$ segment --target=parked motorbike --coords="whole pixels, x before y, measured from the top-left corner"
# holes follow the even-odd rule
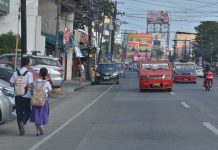
[[[204,86],[206,91],[210,91],[211,87],[212,89],[213,79],[213,72],[209,71],[205,73],[205,75]]]

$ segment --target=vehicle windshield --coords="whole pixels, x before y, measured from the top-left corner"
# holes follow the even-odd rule
[[[193,64],[176,64],[175,67],[175,69],[185,70],[186,69],[195,69],[195,65]]]
[[[158,64],[142,64],[142,70],[169,70],[169,65],[166,63],[162,63]]]
[[[103,72],[108,72],[113,71],[117,69],[116,66],[117,65],[111,64],[102,64],[98,66],[97,69],[97,70],[101,70]]]

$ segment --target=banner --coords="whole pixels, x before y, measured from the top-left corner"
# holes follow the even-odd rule
[[[65,28],[63,42],[64,44],[69,45],[70,41],[70,28]]]

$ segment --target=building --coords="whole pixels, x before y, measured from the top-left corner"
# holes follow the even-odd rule
[[[27,9],[27,53],[32,53],[32,51],[40,51],[43,56],[45,52],[45,37],[41,35],[41,18],[38,14],[38,0],[28,0],[26,1]],[[6,33],[10,31],[14,32],[13,33],[21,35],[21,25],[20,18],[18,17],[20,12],[19,11],[20,1],[18,0],[0,0],[0,34]]]
[[[195,40],[196,36],[196,34],[195,33],[181,32],[176,32],[175,39],[173,40],[174,42],[174,59],[189,59],[191,57],[192,51],[192,46]]]

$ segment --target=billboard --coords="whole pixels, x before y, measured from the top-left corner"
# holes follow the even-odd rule
[[[2,13],[2,15],[10,13],[9,12],[10,0],[0,0],[0,16]]]
[[[151,34],[139,33],[131,33],[133,34],[128,34],[128,43],[127,56],[129,57],[133,57],[135,52],[142,52],[149,51],[151,47],[152,43],[152,36]]]
[[[170,20],[169,15],[167,11],[148,11],[147,16],[147,24],[169,24],[170,21],[168,20]]]
[[[145,61],[148,59],[147,53],[145,52],[135,52],[133,58],[133,60],[134,62]]]

